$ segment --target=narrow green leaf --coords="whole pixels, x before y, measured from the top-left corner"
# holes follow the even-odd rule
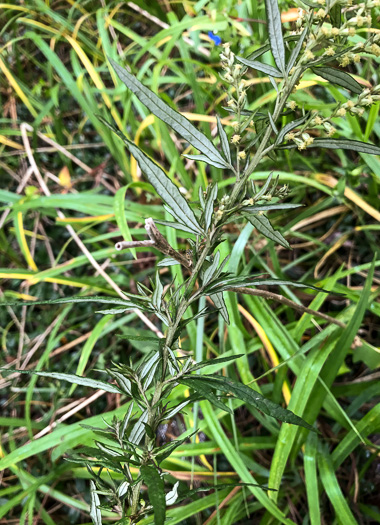
[[[213,284],[205,289],[205,292],[210,293],[217,291],[219,292],[222,291],[232,290],[235,288],[245,287],[260,286],[292,286],[298,288],[308,288],[316,290],[322,292],[329,293],[328,291],[321,288],[318,288],[308,284],[304,284],[299,282],[295,282],[287,280],[275,279],[256,279],[254,280],[248,276],[243,276],[239,277],[235,277],[227,278],[221,283],[217,284]]]
[[[279,232],[274,229],[268,218],[264,215],[251,215],[247,216],[247,220],[261,233],[266,237],[271,240],[277,243],[286,248],[290,248],[289,244]]]
[[[203,233],[193,212],[188,203],[177,187],[157,164],[150,159],[143,151],[132,142],[127,139],[124,135],[113,126],[99,116],[101,121],[111,129],[121,138],[137,161],[138,161],[143,172],[164,202],[166,202],[171,209],[185,221],[191,228],[195,229],[198,233]]]
[[[152,303],[156,310],[161,310],[161,305],[163,290],[163,286],[160,280],[159,272],[157,269],[155,279],[155,288],[152,297]]]
[[[283,77],[283,73],[279,70],[271,66],[258,61],[254,60],[247,59],[239,56],[234,57],[240,62],[245,65],[249,67],[258,71],[260,71],[270,76],[277,78],[281,78]]]
[[[187,226],[177,222],[169,221],[155,220],[155,224],[160,224],[164,226],[166,226],[189,233],[195,234],[199,233],[194,229],[196,228],[187,227]]]
[[[239,358],[244,356],[246,354],[237,354],[230,356],[213,359],[210,360],[210,359],[202,361],[196,364],[192,369],[192,371],[193,371],[209,366],[217,365],[221,363],[234,361],[235,360]]]
[[[143,341],[153,342],[157,343],[159,342],[159,338],[155,337],[143,336],[139,336],[132,334],[126,334],[122,335],[118,335],[116,336],[120,339],[134,340]]]
[[[293,67],[298,57],[302,47],[303,42],[305,38],[309,28],[305,27],[301,35],[300,36],[296,45],[293,49],[290,56],[286,70],[286,72],[288,75],[290,71]]]
[[[278,132],[278,131],[272,116],[270,112],[268,112],[269,121],[272,128],[272,129],[277,136]]]
[[[220,253],[221,252],[217,251],[212,262],[209,267],[205,270],[203,277],[203,285],[205,286],[210,282],[214,275],[219,265],[220,257]]]
[[[120,389],[113,385],[104,382],[100,380],[93,380],[85,377],[79,376],[73,374],[69,374],[53,372],[38,372],[36,371],[8,369],[0,368],[1,369],[11,372],[15,372],[23,374],[31,374],[43,377],[60,380],[79,385],[86,386],[99,390],[103,390],[107,392],[114,393],[123,393]]]
[[[221,164],[225,167],[231,167],[223,158],[212,142],[202,133],[187,119],[179,113],[166,104],[163,100],[137,80],[135,76],[131,74],[111,59],[109,60],[121,80],[139,99],[153,114],[171,127],[192,145],[203,153],[212,160]]]
[[[128,184],[118,190],[115,195],[113,205],[116,221],[124,240],[128,241],[132,241],[132,239],[129,228],[127,223],[124,205],[125,201],[125,197],[128,186]],[[136,252],[135,248],[129,248],[134,258],[137,259]]]
[[[218,310],[222,317],[228,326],[230,322],[228,311],[224,300],[223,293],[221,292],[210,295],[211,300],[214,302],[215,306]]]
[[[329,12],[330,18],[332,26],[335,27],[340,28],[342,23],[342,5],[338,2],[336,2],[330,7]]]
[[[206,199],[204,216],[205,228],[206,232],[208,230],[211,224],[213,214],[214,210],[214,202],[217,197],[218,190],[218,186],[216,182],[214,185],[212,185],[207,193]]]
[[[224,169],[225,167],[226,166],[219,162],[209,158],[208,156],[200,154],[184,154],[183,157],[192,160],[204,162],[217,168]]]
[[[315,432],[316,430],[304,420],[289,410],[285,409],[280,405],[276,404],[248,386],[244,384],[222,376],[214,375],[199,376],[195,379],[191,376],[185,376],[188,386],[191,386],[192,381],[201,381],[206,385],[209,390],[213,389],[222,391],[228,394],[232,394],[239,399],[252,405],[262,412],[283,422],[304,427]],[[179,381],[183,382],[183,378]]]
[[[245,206],[241,208],[241,211],[249,213],[254,214],[264,211],[292,209],[298,208],[304,206],[303,204],[283,203],[275,203],[271,204],[257,205],[249,206]]]
[[[70,303],[83,303],[92,302],[108,304],[125,306],[127,308],[131,306],[132,302],[116,297],[89,296],[88,296],[76,296],[72,297],[69,297],[51,300],[40,301],[24,302],[20,301],[16,303],[0,303],[0,306],[22,306],[45,305],[63,304]]]
[[[231,166],[232,161],[231,156],[230,147],[227,134],[222,124],[218,115],[216,116],[217,120],[217,124],[218,132],[220,138],[222,150],[226,159]]]
[[[167,257],[158,262],[157,265],[159,267],[169,266],[178,265],[180,264],[177,260],[170,257]]]
[[[147,486],[149,499],[154,511],[154,521],[155,525],[165,525],[166,507],[164,487],[164,481],[157,469],[144,464],[140,470],[144,482]]]
[[[336,84],[357,94],[361,93],[363,89],[362,87],[352,76],[345,72],[336,68],[328,67],[317,67],[312,69],[312,71],[319,76],[334,84]]]
[[[197,377],[189,376],[185,376],[178,379],[178,382],[185,385],[194,390],[198,393],[202,395],[203,398],[207,400],[216,407],[224,411],[228,412],[232,414],[231,409],[217,398],[213,392],[215,390],[215,386],[211,386],[206,382],[202,380],[202,376]]]
[[[265,0],[269,39],[272,53],[277,66],[282,73],[285,73],[285,50],[282,32],[281,20],[281,16],[277,0]]]
[[[315,148],[317,147],[331,149],[342,149],[354,151],[364,153],[376,155],[380,155],[380,147],[367,143],[360,141],[348,139],[338,138],[340,139],[324,138],[316,138],[311,145],[306,148]],[[278,146],[278,149],[293,149],[297,147],[295,144],[289,144]]]
[[[276,139],[275,143],[276,145],[281,143],[287,133],[301,125],[309,118],[308,114],[287,124],[281,129]]]

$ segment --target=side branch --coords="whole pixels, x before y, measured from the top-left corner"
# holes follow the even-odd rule
[[[152,218],[145,219],[145,228],[150,239],[151,240],[139,241],[122,241],[115,244],[115,249],[119,251],[126,248],[145,247],[154,247],[163,254],[174,259],[180,263],[181,265],[190,270],[192,266],[190,261],[182,254],[174,249],[172,247],[158,230]]]

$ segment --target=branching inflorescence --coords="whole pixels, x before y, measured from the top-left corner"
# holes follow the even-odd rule
[[[137,282],[138,295],[129,294],[128,301],[101,298],[111,306],[102,313],[122,313],[133,308],[154,314],[165,326],[163,338],[152,337],[157,349],[138,367],[114,364],[108,374],[119,385],[111,388],[130,399],[124,420],[115,419],[103,429],[92,429],[99,437],[96,448],[87,447],[72,456],[70,460],[84,463],[95,480],[91,482],[92,503],[91,518],[96,525],[102,524],[101,508],[112,509],[121,517],[119,523],[136,523],[147,515],[154,515],[154,524],[164,524],[167,507],[181,499],[177,483],[165,493],[165,475],[159,465],[190,436],[161,445],[157,444],[158,427],[196,401],[207,400],[219,409],[230,412],[230,406],[224,403],[225,397],[241,399],[271,417],[315,431],[313,427],[290,411],[265,398],[251,387],[217,374],[198,374],[212,362],[195,362],[192,357],[185,357],[180,347],[180,337],[189,320],[184,317],[191,304],[208,295],[226,324],[230,321],[223,295],[225,291],[242,291],[262,285],[271,286],[282,284],[311,288],[303,284],[254,276],[236,276],[228,272],[228,257],[222,260],[218,250],[226,224],[238,220],[249,221],[262,235],[286,248],[290,245],[280,232],[274,229],[266,213],[273,210],[297,208],[298,204],[280,202],[288,193],[288,186],[278,186],[278,177],[270,176],[260,189],[254,184],[254,173],[263,158],[279,150],[297,148],[301,151],[313,148],[347,149],[370,154],[380,154],[380,148],[360,141],[335,138],[336,128],[332,121],[350,115],[362,116],[366,108],[380,99],[380,86],[364,89],[356,79],[341,69],[370,53],[380,57],[379,35],[368,32],[365,40],[351,42],[357,29],[371,26],[371,10],[379,6],[379,1],[371,0],[356,4],[350,1],[319,0],[315,3],[301,2],[295,31],[283,37],[277,0],[266,0],[269,42],[246,58],[234,55],[229,43],[224,44],[220,57],[227,94],[225,111],[233,115],[232,132],[227,133],[218,116],[217,125],[220,149],[184,117],[170,107],[117,63],[112,64],[121,81],[158,117],[201,153],[186,156],[234,174],[235,181],[228,193],[222,195],[216,182],[199,191],[198,205],[195,210],[165,172],[121,132],[105,121],[123,141],[140,165],[142,171],[164,202],[172,221],[146,220],[146,229],[150,240],[118,243],[117,247],[153,246],[166,256],[159,266],[181,264],[186,278],[181,286],[173,282],[164,287],[158,269],[150,289]],[[356,95],[357,99],[338,103],[328,118],[317,112],[305,113],[291,98],[305,73],[309,71]],[[273,105],[267,112],[249,110],[248,93],[251,83],[248,73],[253,70],[268,76],[278,94]],[[155,223],[186,233],[191,248],[186,256],[173,249],[158,230]],[[171,392],[182,384],[193,393],[177,405],[171,401]],[[275,65],[267,65],[259,59],[270,50]],[[217,360],[226,363],[239,357],[235,355]],[[112,471],[122,476],[122,482],[112,479]],[[107,504],[101,507],[99,496],[107,496]],[[203,316],[209,311],[207,307],[191,319]],[[148,488],[148,499],[143,498],[143,484]]]

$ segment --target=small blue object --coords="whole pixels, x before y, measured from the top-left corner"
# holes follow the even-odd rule
[[[217,34],[216,36],[212,31],[209,31],[208,34],[209,37],[215,44],[217,46],[221,45],[222,41],[221,36],[220,38]]]

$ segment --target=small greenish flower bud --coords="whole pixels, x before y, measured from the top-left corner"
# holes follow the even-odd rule
[[[372,105],[374,101],[372,96],[370,95],[364,98],[360,101],[363,106],[368,106]]]
[[[297,103],[293,100],[286,102],[286,106],[290,109],[294,111],[297,107]]]
[[[335,55],[335,51],[333,47],[331,46],[330,46],[325,50],[324,55],[329,56],[331,56]]]

